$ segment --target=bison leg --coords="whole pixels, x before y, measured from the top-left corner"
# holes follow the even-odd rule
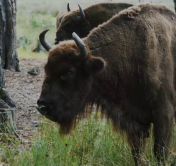
[[[128,132],[127,137],[128,141],[131,147],[131,149],[134,160],[136,166],[146,166],[147,164],[145,158],[146,141],[146,138],[142,137],[139,137],[134,134],[129,134]]]
[[[154,132],[154,138],[155,142],[154,143],[154,153],[158,161],[158,165],[165,165],[168,157],[169,148],[171,140],[173,126],[174,114],[173,104],[169,104],[167,105],[161,109],[155,112],[154,119],[153,118]]]

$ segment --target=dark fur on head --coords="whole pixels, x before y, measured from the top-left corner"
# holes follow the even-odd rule
[[[136,165],[146,165],[141,158],[141,153],[144,153],[145,142],[149,134],[150,125],[153,123],[154,142],[154,151],[159,163],[165,164],[168,156],[168,151],[171,139],[173,125],[175,97],[174,74],[174,64],[176,52],[176,28],[176,15],[164,6],[144,4],[144,5],[135,6],[121,12],[110,20],[92,31],[83,41],[85,44],[89,55],[84,60],[80,57],[78,48],[74,41],[62,42],[50,51],[47,63],[45,67],[46,76],[43,85],[40,100],[45,99],[53,107],[47,111],[46,117],[60,124],[62,133],[68,133],[76,121],[78,116],[84,115],[86,106],[95,104],[107,118],[113,122],[114,130],[124,131],[127,135],[128,139]]]
[[[66,101],[62,103],[65,104],[58,112],[65,114],[54,121],[58,121],[61,127],[61,133],[68,133],[72,127],[78,119],[77,117],[82,115],[84,111],[85,106],[85,102],[81,103],[87,96],[90,90],[91,90],[92,78],[91,74],[98,71],[102,70],[105,65],[105,61],[101,58],[95,57],[87,57],[87,61],[82,62],[82,58],[78,57],[79,51],[78,47],[76,45],[73,41],[68,42],[62,42],[58,48],[53,49],[50,51],[47,64],[45,66],[46,77],[43,86],[41,96],[44,92],[45,95],[45,90],[48,91],[48,88],[44,88],[49,86],[49,82],[52,82],[52,78],[59,83],[59,87],[53,84],[55,86],[54,91],[55,92],[61,93],[61,96],[55,96],[49,97],[53,93],[52,88],[50,90],[51,94],[49,93],[44,97],[50,100],[55,100],[59,97],[62,99],[58,99],[59,103],[64,97]],[[73,78],[65,78],[70,71],[73,75],[74,74]],[[73,88],[76,93],[69,92],[69,90]],[[65,109],[70,109],[70,111],[64,112],[61,110]],[[57,56],[59,55],[65,55],[63,56]],[[83,70],[83,66],[87,66],[84,68]],[[70,89],[67,89],[68,85]],[[71,96],[71,102],[69,99]],[[75,77],[77,78],[75,81]],[[54,119],[49,118],[52,120]]]
[[[76,19],[79,17],[80,17],[80,12],[79,10],[68,12],[70,13],[65,14],[65,15],[60,23],[57,27],[56,38],[56,43],[58,43],[61,41],[65,40],[72,39],[72,33],[75,32],[82,38],[87,36],[91,30],[104,22],[105,22],[111,18],[113,16],[123,10],[134,5],[127,3],[98,3],[100,4],[93,5],[85,9],[84,10],[85,15],[85,19],[80,21]]]

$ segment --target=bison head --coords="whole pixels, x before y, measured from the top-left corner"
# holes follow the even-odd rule
[[[92,28],[91,27],[90,22],[86,20],[84,11],[82,9],[80,6],[81,5],[77,5],[79,6],[79,11],[72,11],[68,13],[68,14],[63,17],[61,22],[57,30],[56,35],[55,44],[57,44],[61,41],[65,40],[72,39],[72,33],[75,32],[76,32],[77,35],[82,38],[87,36]],[[70,9],[68,10],[70,11]]]
[[[92,56],[89,52],[82,40],[74,32],[72,36],[75,41],[66,41],[62,42],[53,49],[50,44],[46,42],[45,37],[45,33],[48,31],[46,30],[40,34],[40,42],[49,53],[48,61],[45,66],[45,76],[44,81],[42,87],[42,91],[39,100],[37,101],[38,107],[38,111],[47,118],[60,124],[61,133],[68,133],[74,123],[77,116],[82,114],[86,105],[86,102],[90,93],[92,92],[94,83],[94,79],[95,75],[103,69],[105,65],[105,61],[101,58]]]

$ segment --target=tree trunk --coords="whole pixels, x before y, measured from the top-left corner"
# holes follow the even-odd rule
[[[16,0],[0,0],[0,51],[1,63],[4,69],[8,69],[16,71],[19,71],[19,64],[18,57],[16,49]]]
[[[176,12],[176,0],[173,0],[174,4],[175,14]]]
[[[0,104],[0,119],[2,119],[4,117],[4,113],[7,109],[2,110],[5,108],[15,107],[15,105],[13,101],[10,98],[5,88],[4,69],[7,69],[15,71],[20,71],[18,57],[16,49],[17,44],[16,39],[16,0],[0,0],[0,100],[3,100],[5,104]],[[2,112],[3,115],[1,115]]]

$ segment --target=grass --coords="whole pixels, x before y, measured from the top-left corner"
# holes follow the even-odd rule
[[[4,163],[7,163],[11,166],[71,166],[108,166],[133,166],[134,164],[130,149],[126,141],[125,135],[121,135],[112,131],[111,126],[106,123],[106,121],[102,121],[100,118],[95,120],[93,115],[86,120],[81,121],[74,131],[68,136],[59,136],[58,131],[58,126],[52,122],[48,120],[44,119],[42,125],[40,125],[39,130],[31,145],[31,148],[27,149],[23,149],[20,153],[18,149],[19,143],[14,144],[15,142],[13,141],[13,148],[7,148],[9,147],[2,148],[1,142],[0,145],[1,149]],[[146,160],[150,166],[156,166],[157,164],[156,159],[153,153],[153,140],[152,133],[147,142],[147,157],[143,159]],[[173,160],[173,155],[170,156],[169,163]],[[174,146],[175,148],[175,141],[173,144]]]
[[[55,23],[56,25],[56,15],[60,12],[54,8],[48,8],[51,10],[47,10],[49,5],[50,4],[40,1],[42,3],[31,1],[26,1],[22,0],[18,2],[17,23],[17,35],[18,47],[17,49],[20,60],[21,58],[38,59],[43,59],[47,58],[47,53],[42,51],[38,53],[35,53],[31,51],[35,48],[39,39],[38,38],[39,35],[42,30],[46,29],[50,29],[50,30],[46,36],[47,40],[52,44],[54,45],[55,34],[56,28]]]
[[[22,58],[31,59],[46,59],[47,57],[47,53],[43,52],[32,52],[29,50],[25,50],[22,48],[18,48],[18,55],[19,59],[24,59]]]

